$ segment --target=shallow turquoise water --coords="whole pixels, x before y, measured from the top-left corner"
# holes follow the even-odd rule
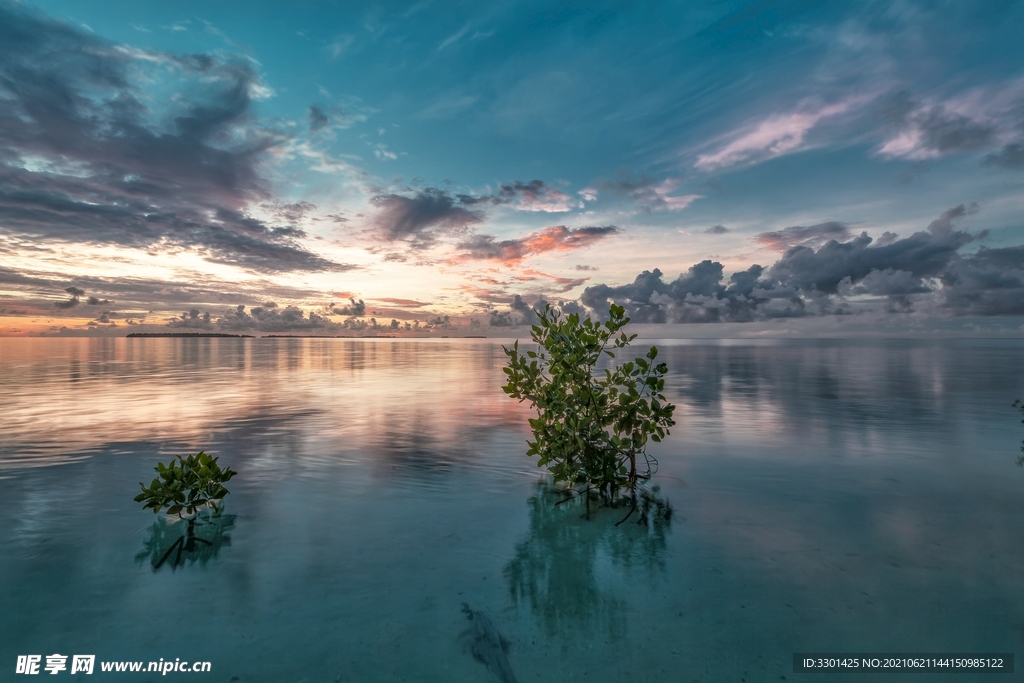
[[[1004,675],[795,674],[793,652],[1024,652],[1024,471],[1015,466],[1024,429],[1009,403],[1024,395],[1024,344],[1017,342],[658,342],[672,372],[667,392],[678,407],[673,435],[653,451],[662,465],[655,481],[676,512],[667,527],[612,526],[622,514],[611,510],[588,521],[572,506],[555,507],[524,447],[527,411],[501,393],[501,346],[484,340],[147,339],[81,340],[3,340],[0,353],[0,666],[13,673],[17,654],[95,654],[98,660],[209,660],[211,673],[96,674],[94,679],[246,681],[498,681],[474,656],[463,603],[486,614],[509,645],[507,657],[519,681],[1010,680]],[[217,547],[154,571],[151,560],[175,539],[132,499],[158,459],[205,448],[236,469]]]

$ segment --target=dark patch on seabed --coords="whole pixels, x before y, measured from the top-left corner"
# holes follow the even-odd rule
[[[463,611],[471,623],[468,633],[471,638],[471,651],[475,659],[484,664],[503,683],[518,683],[507,657],[508,643],[499,633],[485,613],[471,610],[467,603],[463,603]]]

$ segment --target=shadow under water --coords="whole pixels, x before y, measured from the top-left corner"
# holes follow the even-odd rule
[[[530,530],[528,538],[517,545],[515,556],[503,569],[514,604],[527,603],[549,637],[604,629],[610,636],[621,636],[626,630],[623,614],[627,600],[620,587],[638,581],[648,581],[665,569],[666,536],[671,524],[672,507],[658,494],[657,487],[638,496],[637,509],[623,524],[623,507],[591,507],[588,514],[583,499],[566,500],[564,491],[542,482],[528,502],[530,510]],[[627,574],[625,583],[605,575],[612,572]]]
[[[220,512],[206,515],[200,515],[191,520],[160,518],[150,527],[150,533],[144,544],[144,549],[135,556],[135,561],[140,564],[149,558],[155,573],[167,562],[173,571],[179,566],[198,563],[202,566],[217,556],[221,547],[231,543],[231,537],[225,533],[234,527],[235,515],[225,515]]]
[[[464,634],[470,640],[470,650],[474,658],[485,666],[502,683],[518,683],[507,656],[509,648],[509,643],[497,630],[485,612],[472,610],[467,603],[462,602],[463,612],[470,622],[470,627]]]

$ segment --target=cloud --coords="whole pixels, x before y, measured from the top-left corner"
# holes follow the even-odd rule
[[[187,312],[183,312],[179,318],[173,319],[168,322],[167,326],[174,329],[183,329],[208,330],[213,328],[213,323],[210,312],[202,314],[198,308],[192,308]]]
[[[57,309],[66,310],[79,305],[81,296],[84,296],[85,292],[77,287],[70,286],[63,290],[72,296],[66,301],[56,302],[54,305]]]
[[[497,260],[510,264],[517,263],[530,255],[549,252],[566,251],[583,248],[619,232],[616,226],[587,226],[574,229],[561,225],[541,229],[523,238],[498,241],[491,235],[476,235],[460,243],[458,247],[464,258],[478,260]]]
[[[1,4],[0,19],[5,34],[0,43],[0,189],[1,231],[37,241],[120,245],[125,247],[193,250],[209,260],[263,272],[344,268],[301,247],[301,231],[265,223],[248,215],[248,205],[268,196],[267,184],[260,172],[269,152],[284,138],[251,118],[250,102],[267,91],[247,59],[226,56],[165,54],[108,43],[73,26],[57,22],[17,5]],[[147,90],[156,85],[175,88],[176,98],[157,97]]]
[[[796,245],[811,246],[817,246],[831,239],[844,240],[850,237],[849,227],[844,224],[836,222],[827,222],[810,226],[791,226],[778,231],[760,233],[753,238],[755,242],[768,249],[775,251],[783,252]]]
[[[261,208],[273,214],[281,220],[293,223],[301,222],[307,214],[313,211],[317,208],[315,204],[307,201],[297,201],[299,202],[287,203],[275,202],[261,205]],[[338,220],[337,216],[327,216],[333,220]],[[299,234],[299,231],[294,231],[293,234]],[[341,219],[343,223],[345,219]]]
[[[68,300],[64,301],[55,302],[53,306],[59,310],[67,310],[78,306],[81,302],[81,297],[85,296],[85,291],[75,286],[69,286],[63,290],[71,296]],[[100,299],[94,296],[89,296],[86,301],[86,305],[93,306],[106,305],[114,302],[107,299]],[[0,280],[5,279],[0,276]]]
[[[384,324],[373,317],[364,318],[365,306],[362,301],[352,301],[351,316],[340,322],[336,322],[314,311],[307,312],[296,306],[290,305],[282,308],[271,302],[246,310],[246,305],[239,305],[227,310],[218,316],[193,308],[177,317],[167,321],[166,326],[171,329],[239,333],[286,334],[301,333],[323,335],[338,335],[355,332],[391,332],[402,331],[425,332],[450,329],[457,326],[448,315],[436,315],[424,321],[416,320],[403,324],[394,318]],[[330,315],[345,315],[341,310],[331,310]]]
[[[540,314],[549,303],[543,296],[539,296],[533,304],[528,304],[520,294],[514,295],[507,311],[490,310],[488,324],[493,327],[513,327],[538,324]],[[559,300],[553,305],[567,315],[574,313],[583,316],[587,314],[584,308],[574,301],[563,301]]]
[[[538,311],[543,309],[543,299],[539,300],[536,309],[525,302],[521,295],[515,294],[511,303],[509,311],[503,311],[493,310],[489,312],[488,324],[492,327],[510,327],[535,324],[539,318]]]
[[[357,301],[355,298],[349,298],[350,305],[345,306],[332,302],[329,306],[329,311],[331,315],[348,316],[363,316],[366,311],[366,306],[362,299]]]
[[[312,312],[307,315],[303,310],[295,306],[288,306],[282,309],[275,306],[258,306],[246,311],[246,306],[241,304],[216,318],[209,312],[204,313],[194,308],[167,322],[166,326],[172,329],[247,333],[256,332],[271,333],[294,332],[339,332],[347,329],[344,324],[335,323],[324,317]]]
[[[55,271],[16,271],[0,267],[0,289],[5,289],[12,300],[17,300],[22,307],[30,307],[41,315],[71,315],[78,318],[95,315],[94,306],[110,307],[117,300],[117,317],[139,320],[148,317],[154,322],[153,311],[186,311],[194,306],[205,310],[210,307],[241,303],[251,306],[270,306],[267,297],[300,301],[310,298],[309,287],[300,282],[282,283],[262,278],[248,278],[238,281],[227,281],[200,273],[188,278],[163,279],[119,276],[103,277],[75,275],[73,279],[74,286],[79,292],[77,305],[54,309],[54,298],[47,294],[55,289],[62,290],[71,284],[63,267]],[[67,292],[68,298],[59,303],[68,304],[73,292]]]
[[[746,300],[749,294],[762,270],[760,266],[753,266],[748,272],[735,275],[731,278],[730,286],[722,285],[723,266],[719,263],[706,260],[695,265],[672,282],[665,283],[661,270],[645,271],[637,276],[632,284],[615,287],[598,285],[586,288],[581,298],[582,303],[599,315],[607,313],[610,302],[615,301],[626,306],[634,322],[656,323],[675,322],[714,322],[729,320],[753,319],[752,308],[757,305]]]
[[[981,248],[975,254],[956,259],[942,275],[941,280],[946,306],[959,315],[1024,315],[1024,245],[1001,248]]]
[[[998,129],[995,124],[982,118],[972,117],[956,111],[945,105],[924,106],[911,103],[908,95],[902,94],[906,101],[903,107],[905,112],[899,124],[899,132],[884,143],[879,150],[880,155],[915,160],[926,160],[954,153],[974,151],[989,146],[997,137]]]
[[[500,186],[498,192],[485,195],[452,194],[438,188],[428,188],[402,193],[379,193],[369,201],[378,208],[372,220],[379,236],[386,241],[408,240],[415,246],[428,246],[441,233],[458,231],[483,221],[485,217],[482,207],[506,205],[519,210],[556,212],[567,211],[579,205],[562,191],[550,187],[540,180],[533,180],[528,183],[516,182]],[[472,252],[498,254],[501,249],[490,236],[482,236],[475,241],[467,241],[466,248]],[[507,244],[503,246],[514,249],[517,245]]]
[[[770,269],[769,275],[779,281],[807,292],[814,291],[827,294],[835,294],[840,281],[849,276],[854,283],[862,280],[873,270],[898,270],[910,272],[917,278],[938,276],[951,261],[960,248],[975,239],[969,233],[949,229],[939,218],[927,232],[918,232],[907,238],[882,246],[871,247],[872,239],[865,233],[845,243],[830,241],[817,250],[804,246],[796,246],[787,251]],[[962,206],[950,211],[956,213]]]
[[[783,114],[777,114],[752,124],[730,135],[734,139],[719,150],[713,153],[699,155],[694,167],[703,171],[712,171],[742,163],[757,162],[799,151],[807,147],[805,140],[808,133],[823,120],[846,113],[854,104],[853,99],[839,103]]]
[[[944,211],[927,229],[900,240],[892,232],[884,243],[877,244],[865,233],[850,239],[843,224],[825,224],[770,233],[762,240],[786,249],[780,258],[768,268],[756,264],[725,279],[723,264],[709,260],[696,264],[672,281],[666,281],[661,270],[644,271],[630,284],[616,286],[600,284],[585,288],[580,300],[594,315],[606,315],[610,301],[625,306],[635,323],[746,322],[784,317],[847,314],[877,306],[882,310],[910,312],[917,301],[959,315],[995,315],[1024,313],[1024,246],[981,250],[970,256],[958,252],[977,238],[955,224],[978,209],[976,205],[960,205]],[[805,243],[824,240],[833,233],[848,241],[830,239],[816,248]],[[786,246],[791,239],[799,243]]]
[[[345,102],[344,107],[335,104],[327,105],[318,103],[309,105],[307,110],[308,130],[311,135],[325,131],[323,135],[329,135],[333,129],[347,129],[360,122],[367,120],[372,110],[368,109],[356,98],[351,98]]]
[[[309,129],[312,134],[326,127],[329,123],[329,119],[326,113],[318,106],[314,105],[310,105],[308,110],[309,120]]]
[[[1010,169],[1024,169],[1024,145],[1017,143],[1011,143],[1006,145],[998,152],[992,153],[986,156],[983,163],[988,166],[998,166]]]
[[[902,296],[911,294],[931,292],[931,289],[923,284],[920,278],[915,276],[912,272],[888,268],[884,270],[873,269],[856,285],[849,288],[848,295]]]
[[[615,194],[625,195],[636,201],[642,210],[649,212],[662,210],[675,211],[682,210],[695,200],[703,197],[702,195],[692,194],[676,196],[672,194],[684,181],[680,178],[667,178],[659,182],[649,178],[644,178],[637,180],[626,178],[622,178],[612,181],[603,181],[597,184],[601,190]],[[597,191],[592,191],[594,199]]]
[[[519,181],[501,185],[496,193],[481,196],[459,195],[459,201],[466,205],[486,203],[494,205],[507,205],[518,210],[552,212],[565,212],[582,207],[582,202],[574,199],[564,192],[548,185],[543,180],[535,179],[526,183]]]
[[[386,145],[382,143],[374,144],[374,155],[380,160],[397,160],[399,155],[391,151],[390,151]]]
[[[378,209],[374,222],[382,238],[388,241],[409,240],[416,242],[430,242],[436,232],[460,228],[483,221],[483,213],[462,206],[459,200],[444,191],[434,188],[427,188],[416,192],[411,196],[396,194],[378,194],[370,200]]]
[[[719,224],[711,227],[704,231],[706,235],[707,234],[713,234],[717,235],[729,233],[729,229],[724,226]]]
[[[382,302],[396,306],[408,308],[417,308],[429,305],[428,303],[415,300],[398,298],[376,298],[371,300]]]

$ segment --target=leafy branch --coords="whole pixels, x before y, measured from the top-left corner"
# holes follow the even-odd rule
[[[674,408],[664,397],[666,363],[656,363],[658,349],[652,346],[646,355],[597,373],[595,369],[603,355],[615,360],[617,351],[628,346],[636,337],[621,331],[630,322],[623,307],[611,304],[608,321],[601,323],[573,314],[566,316],[549,305],[539,314],[539,324],[532,327],[530,336],[539,349],[520,353],[518,341],[504,350],[509,359],[504,371],[508,377],[503,391],[513,398],[526,401],[537,410],[537,417],[529,420],[534,439],[528,442],[528,455],[537,456],[539,466],[548,468],[555,481],[578,493],[597,491],[604,501],[613,501],[624,488],[636,499],[636,483],[653,475],[658,462],[645,451],[649,441],[659,442],[669,434]]]
[[[152,509],[157,514],[166,506],[168,515],[177,515],[181,518],[194,515],[204,506],[217,510],[219,503],[229,492],[223,485],[237,473],[229,468],[221,469],[216,458],[202,451],[195,455],[179,456],[176,463],[173,459],[166,465],[158,463],[155,469],[159,475],[148,486],[140,483],[143,491],[133,499],[137,502],[145,502],[144,509]]]

